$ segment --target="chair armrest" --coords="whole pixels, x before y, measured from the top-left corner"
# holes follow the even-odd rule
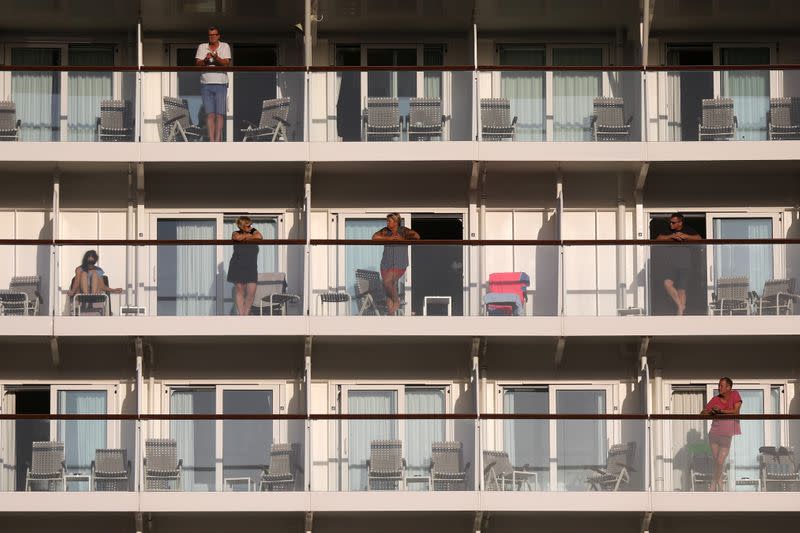
[[[608,471],[604,468],[595,466],[593,466],[589,469],[600,474],[606,474],[607,472]]]
[[[94,478],[96,464],[94,460],[92,460],[90,464],[90,474],[91,478]]]
[[[632,124],[633,118],[634,118],[632,114],[628,119],[625,124],[626,127],[630,127]]]
[[[178,471],[182,471],[183,461],[182,459],[179,459],[177,466]]]
[[[365,463],[368,470],[369,471],[371,465],[371,461],[370,459],[366,459]]]
[[[20,128],[21,126],[21,119],[17,119],[16,124],[16,128]]]
[[[734,127],[738,127],[738,120],[737,116],[734,115],[733,119]]]
[[[129,459],[127,462],[127,468],[126,472],[129,476],[132,469],[131,468],[131,462]]]
[[[597,120],[597,116],[593,114],[593,115],[590,116],[590,126],[592,126],[595,124]]]
[[[289,126],[292,124],[287,120],[285,120],[279,117],[275,117],[276,120],[281,123],[287,126]]]
[[[518,118],[517,116],[514,116],[511,123],[511,126],[515,126],[517,122]]]

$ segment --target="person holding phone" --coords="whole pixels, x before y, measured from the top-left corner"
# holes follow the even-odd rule
[[[709,433],[709,442],[714,460],[714,469],[710,491],[717,491],[724,490],[721,481],[725,463],[729,453],[733,436],[741,434],[741,425],[739,419],[727,418],[713,419]],[[719,393],[710,400],[700,414],[713,416],[724,415],[739,415],[742,403],[742,399],[739,393],[733,389],[733,381],[728,377],[723,377],[719,380],[718,389]]]
[[[228,84],[228,77],[226,72],[203,72],[200,77],[202,102],[205,109],[209,139],[212,143],[221,141],[224,118],[226,111],[226,104]],[[201,43],[197,48],[195,65],[210,67],[224,67],[230,65],[231,59],[231,51],[229,45],[221,40],[221,33],[218,27],[213,25],[208,28],[208,42]]]

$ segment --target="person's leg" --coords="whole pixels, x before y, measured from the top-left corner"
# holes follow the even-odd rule
[[[396,303],[397,299],[396,276],[394,269],[390,269],[382,272],[382,278],[387,301],[387,314],[392,315],[397,311]]]
[[[222,142],[222,132],[224,124],[224,115],[220,114],[217,114],[216,127],[216,142]]]
[[[251,309],[253,304],[256,291],[257,284],[254,282],[250,283],[247,283],[245,287],[244,304],[246,310],[245,315],[249,315]]]
[[[235,283],[235,301],[237,312],[240,316],[245,316],[249,310],[245,308],[245,283]]]
[[[676,314],[682,314],[682,311],[680,297],[672,279],[664,279],[664,286],[665,290],[670,297],[674,302],[679,312]]]
[[[677,305],[678,303],[677,315],[683,315],[685,311],[686,307],[686,289],[677,289],[678,300]]]
[[[208,133],[209,141],[213,142],[215,140],[216,124],[216,113],[214,93],[214,89],[213,84],[201,84],[201,95],[203,108],[206,116],[206,126]]]
[[[214,106],[214,111],[216,115],[216,142],[222,142],[222,133],[225,121],[224,119],[226,112],[226,104],[227,86],[221,84],[216,86],[215,85],[214,98],[215,101]]]
[[[718,491],[724,491],[725,488],[722,482],[722,478],[725,466],[725,464],[730,448],[720,444],[718,447],[718,452],[715,458],[714,475],[715,482]]]
[[[217,115],[214,113],[208,113],[206,116],[206,121],[209,138],[209,142],[216,142],[216,130],[217,132],[216,123],[216,119]]]
[[[713,437],[710,436],[710,442],[709,442],[712,454],[713,462],[712,481],[710,485],[710,491],[718,491],[719,489],[718,485],[717,468],[717,458],[719,454],[720,447],[715,441],[714,443]],[[720,475],[721,478],[721,472]]]

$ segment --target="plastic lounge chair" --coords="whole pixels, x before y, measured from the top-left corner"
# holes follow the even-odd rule
[[[753,300],[754,309],[759,315],[772,314],[778,315],[783,314],[790,315],[794,314],[795,301],[800,299],[800,295],[795,294],[795,279],[782,278],[780,279],[771,279],[766,281],[761,295],[751,291],[751,296]]]
[[[399,102],[397,98],[377,97],[367,97],[365,108],[363,115],[363,141],[389,141],[400,140],[401,134],[401,126],[402,120],[399,114]]]
[[[442,103],[440,98],[411,98],[409,101],[409,111],[407,129],[409,141],[422,140],[430,140],[434,137],[439,137],[440,140],[445,140],[444,135],[444,124],[447,118],[442,112]]]
[[[145,490],[154,491],[181,490],[181,482],[182,460],[177,458],[177,441],[173,439],[164,439],[155,438],[146,440],[145,445],[144,470]]]
[[[433,490],[465,490],[466,473],[469,469],[469,462],[462,467],[462,443],[457,441],[432,442],[431,467],[431,481]]]
[[[16,118],[16,106],[14,102],[10,101],[0,101],[0,141],[19,141],[19,132],[21,124],[21,120]]]
[[[3,315],[37,315],[41,298],[40,294],[41,276],[16,276],[11,279],[8,290],[0,290],[0,301]]]
[[[41,441],[32,443],[32,453],[31,466],[27,469],[25,491],[31,491],[33,483],[46,483],[47,491],[65,490],[65,478],[66,474],[65,459],[65,450],[63,442],[53,441]]]
[[[759,448],[759,461],[762,487],[766,492],[771,489],[785,492],[793,489],[797,490],[800,479],[800,474],[793,449],[782,447],[764,446]]]
[[[529,465],[526,465],[521,469],[513,467],[510,461],[508,453],[504,451],[483,450],[484,485],[487,490],[506,491],[520,491],[524,489],[531,490],[536,490],[538,479],[538,473],[529,470]]]
[[[281,272],[274,272],[272,273],[259,273],[257,283],[253,306],[258,308],[259,315],[271,315],[278,314],[285,315],[287,310],[287,304],[292,301],[301,302],[300,296],[286,293],[288,285],[286,279],[286,274]]]
[[[481,121],[482,139],[485,141],[515,140],[517,116],[511,118],[510,101],[505,98],[486,98],[480,100]]]
[[[164,108],[162,120],[163,131],[162,136],[165,142],[169,142],[184,141],[182,142],[203,140],[204,136],[204,129],[199,126],[192,123],[187,101],[183,99],[165,96],[163,98]]]
[[[749,315],[751,310],[751,300],[749,288],[749,278],[745,276],[738,277],[722,277],[717,280],[716,292],[712,294],[712,301],[709,305],[709,310],[712,315],[729,315],[740,314]]]
[[[800,139],[800,97],[770,98],[769,124],[769,128],[768,132],[770,140],[791,139]]]
[[[87,294],[79,293],[74,296],[73,301],[73,316],[110,316],[110,309],[109,298],[107,294]]]
[[[598,97],[593,100],[593,114],[591,118],[591,122],[593,137],[594,141],[602,141],[625,140],[629,135],[633,118],[631,115],[626,122],[624,115],[624,102],[623,98],[608,97]]]
[[[519,316],[524,314],[527,297],[526,290],[530,284],[530,279],[527,273],[523,272],[490,273],[487,293],[484,297],[485,314],[491,316]]]
[[[737,118],[734,114],[734,104],[732,98],[702,99],[702,111],[701,122],[698,127],[699,129],[699,140],[730,140],[735,138],[736,130],[738,126],[738,122]]]
[[[124,449],[97,449],[95,453],[95,458],[91,464],[91,482],[92,490],[99,491],[126,491],[129,487],[129,477],[131,469],[131,464],[127,457],[127,451]]]
[[[121,100],[103,100],[100,105],[100,116],[97,122],[97,136],[99,141],[132,141],[132,130],[129,119],[129,105],[127,101]]]
[[[355,273],[355,294],[353,299],[356,301],[359,311],[359,315],[371,314],[378,315],[387,315],[387,299],[380,273],[376,271],[361,269],[357,269]],[[400,305],[397,312],[401,314],[401,310],[405,307],[405,301],[404,297],[405,293],[404,285],[401,279],[398,283],[398,293],[400,297]]]
[[[248,126],[241,130],[243,137],[242,142],[253,141],[287,141],[287,127],[289,126],[288,117],[291,101],[290,97],[263,100],[262,109],[258,126],[248,121],[243,122]]]
[[[295,473],[303,470],[297,465],[296,458],[295,445],[291,444],[272,444],[269,451],[270,463],[264,467],[259,484],[259,491],[269,490],[270,491],[293,491],[295,487]]]
[[[370,442],[370,457],[366,463],[368,473],[367,490],[388,490],[403,489],[405,485],[405,475],[406,463],[402,455],[402,442],[398,440],[375,440]]]
[[[712,456],[707,452],[701,453],[691,453],[689,461],[690,465],[691,491],[697,491],[698,486],[708,491],[710,485],[713,480],[713,475],[714,461]],[[727,464],[723,472],[721,482],[727,485],[727,471],[729,464]]]
[[[617,491],[622,487],[630,482],[630,473],[634,471],[633,464],[635,456],[636,446],[636,442],[629,442],[622,444],[616,444],[611,446],[608,451],[607,458],[607,462],[605,467],[590,467],[597,474],[587,477],[587,482],[590,486],[592,490],[603,491]]]

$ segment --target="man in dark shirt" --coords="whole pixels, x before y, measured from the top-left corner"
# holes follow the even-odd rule
[[[677,315],[683,315],[686,307],[686,288],[688,284],[691,266],[691,247],[683,248],[676,247],[670,250],[668,267],[664,285],[666,292],[675,303],[677,308]],[[695,241],[703,239],[698,232],[684,223],[684,216],[679,213],[674,213],[670,216],[669,223],[670,231],[657,236],[656,240],[665,241],[673,241],[677,243],[683,243],[687,241]]]

